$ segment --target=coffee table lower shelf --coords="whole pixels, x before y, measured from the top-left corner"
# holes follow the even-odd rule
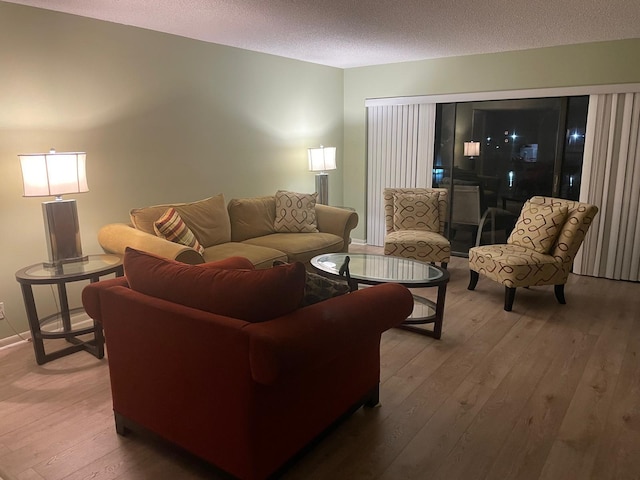
[[[438,339],[441,337],[443,312],[438,309],[439,304],[421,296],[413,294],[414,302],[414,309],[412,313],[398,328],[428,336]],[[426,329],[423,325],[433,324],[433,329]]]

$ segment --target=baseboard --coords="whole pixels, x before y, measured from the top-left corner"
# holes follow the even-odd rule
[[[31,334],[30,330],[25,332],[17,333],[14,335],[0,339],[0,349],[8,348],[31,340]],[[73,326],[78,329],[88,327],[92,325],[93,321],[87,314],[83,312],[72,316],[71,318]],[[51,331],[60,331],[63,329],[59,328]]]

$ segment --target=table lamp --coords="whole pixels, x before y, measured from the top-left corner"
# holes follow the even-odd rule
[[[84,261],[88,258],[82,255],[81,243],[76,200],[62,200],[63,194],[88,192],[86,173],[86,152],[57,152],[53,149],[48,153],[24,154],[19,155],[22,171],[24,193],[25,197],[55,196],[55,200],[42,203],[49,259],[45,266],[58,268],[65,263]]]
[[[467,156],[472,158],[480,155],[480,142],[470,141],[468,142],[464,142],[464,156]]]
[[[318,203],[326,205],[328,204],[328,175],[327,170],[332,170],[336,169],[336,147],[326,147],[320,146],[320,148],[308,148],[309,171],[318,172],[315,179],[316,191],[318,194]]]

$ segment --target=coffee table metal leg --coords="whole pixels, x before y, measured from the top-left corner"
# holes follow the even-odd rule
[[[441,338],[443,320],[444,314],[444,310],[446,295],[446,284],[443,284],[438,287],[437,301],[436,304],[436,312],[434,326],[434,338],[439,339]]]
[[[437,300],[435,304],[432,301],[416,295],[414,295],[414,302],[429,305],[434,309],[435,314],[429,317],[421,318],[408,319],[398,327],[402,329],[439,339],[441,338],[444,313],[444,309],[446,296],[446,284],[438,286]],[[433,323],[433,329],[430,330],[417,325],[423,325]]]

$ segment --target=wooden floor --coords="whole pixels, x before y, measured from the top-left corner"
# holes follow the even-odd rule
[[[454,258],[450,265],[451,281],[448,289],[442,340],[437,340],[396,329],[384,333],[382,343],[381,408],[359,410],[284,475],[286,480],[395,479],[500,479],[640,479],[640,284],[572,276],[566,288],[567,306],[557,305],[551,288],[518,289],[513,312],[503,312],[503,288],[482,277],[475,291],[467,291],[468,271],[466,259]],[[133,434],[125,438],[116,435],[112,417],[107,363],[82,352],[37,367],[30,343],[0,350],[0,478],[21,480],[94,479],[213,479],[222,478],[201,462],[159,442]],[[436,289],[424,289],[420,292],[433,298]]]

